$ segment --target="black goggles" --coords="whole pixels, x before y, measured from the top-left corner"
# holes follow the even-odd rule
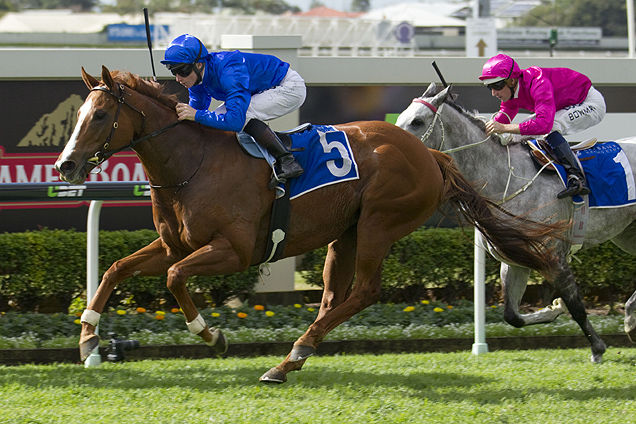
[[[168,64],[167,67],[171,72],[174,76],[188,77],[192,72],[194,68],[194,64],[187,64],[182,63],[178,64]]]
[[[488,84],[487,87],[488,89],[498,91],[503,89],[506,85],[506,79],[490,84]]]

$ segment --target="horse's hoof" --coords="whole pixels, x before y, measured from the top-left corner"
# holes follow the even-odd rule
[[[265,383],[281,384],[287,381],[286,374],[274,367],[272,368],[260,377],[259,381]]]
[[[288,359],[291,362],[297,362],[306,359],[315,354],[315,348],[311,346],[301,345],[295,345],[292,350]]]
[[[79,344],[80,352],[80,357],[81,361],[85,361],[93,352],[93,351],[99,347],[99,343],[100,337],[94,334],[91,338]]]
[[[215,335],[214,339],[215,338],[217,339],[214,345],[211,346],[215,354],[220,357],[221,356],[227,352],[229,344],[227,339],[226,337],[220,330],[216,329],[214,333],[218,332],[218,338],[216,334]]]
[[[553,300],[552,304],[547,307],[550,309],[563,313],[567,311],[567,308],[564,301],[560,297]]]

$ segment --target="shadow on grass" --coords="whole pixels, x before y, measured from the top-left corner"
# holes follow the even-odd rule
[[[363,393],[368,390],[380,388],[388,392],[399,391],[400,395],[437,402],[456,401],[466,401],[481,404],[500,404],[513,400],[524,400],[539,393],[543,396],[579,401],[606,399],[614,401],[632,401],[636,386],[610,387],[603,383],[602,368],[592,382],[597,388],[586,386],[580,389],[564,386],[563,388],[543,387],[539,380],[534,388],[525,384],[522,389],[501,388],[504,377],[489,377],[467,373],[427,371],[424,364],[414,363],[414,367],[408,368],[401,364],[393,371],[396,362],[390,358],[377,358],[371,366],[371,370],[358,370],[343,357],[307,363],[302,371],[289,373],[289,382],[282,385],[268,385],[258,382],[259,376],[277,362],[276,357],[262,357],[251,360],[246,365],[245,360],[174,360],[148,361],[112,364],[107,362],[99,367],[86,369],[80,365],[57,365],[6,367],[0,368],[0,386],[17,385],[32,388],[71,388],[95,392],[102,389],[122,391],[144,389],[182,388],[185,392],[194,390],[208,393],[245,390],[253,388],[292,395],[296,392],[311,393],[338,392],[345,388]],[[633,365],[633,357],[626,355],[620,363]],[[564,382],[568,381],[568,375],[563,375]]]

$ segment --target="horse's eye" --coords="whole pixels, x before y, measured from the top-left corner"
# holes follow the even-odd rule
[[[105,111],[101,110],[97,110],[94,114],[94,119],[97,120],[101,120],[105,118],[107,114]]]
[[[420,127],[424,125],[424,121],[422,119],[418,118],[414,118],[411,122],[411,125],[414,127]]]

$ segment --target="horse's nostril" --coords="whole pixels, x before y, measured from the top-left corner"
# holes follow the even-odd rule
[[[76,166],[74,161],[66,161],[61,164],[60,169],[63,172],[69,172],[74,170]]]

